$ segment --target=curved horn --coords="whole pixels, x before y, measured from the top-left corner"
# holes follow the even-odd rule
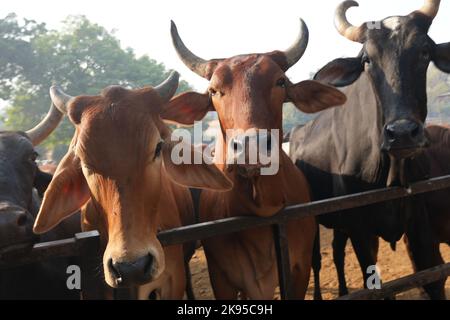
[[[439,10],[441,0],[425,0],[425,2],[421,9],[420,9],[417,11],[427,16],[432,20],[436,17]]]
[[[167,79],[159,85],[158,86],[154,88],[165,102],[169,101],[173,96],[175,93],[178,87],[179,83],[179,73],[175,71],[172,71]]]
[[[194,54],[187,48],[183,42],[180,37],[175,23],[171,20],[171,35],[173,44],[178,55],[185,65],[192,71],[204,78],[208,78],[209,74],[208,69],[208,63],[210,62],[199,57]]]
[[[43,141],[54,131],[61,121],[64,115],[64,114],[57,109],[53,103],[52,103],[48,112],[46,116],[38,125],[31,129],[26,132],[32,143],[34,147],[38,145]]]
[[[50,96],[52,101],[59,110],[65,114],[67,114],[67,105],[70,100],[74,98],[73,97],[64,93],[60,86],[52,86],[50,89]]]
[[[366,29],[364,25],[359,27],[354,26],[347,20],[346,13],[349,8],[354,7],[359,7],[359,5],[356,1],[348,0],[340,4],[337,8],[335,14],[335,26],[339,33],[351,41],[363,43],[365,41],[364,37],[364,33]]]
[[[298,36],[294,44],[285,51],[284,52],[287,59],[288,67],[289,69],[298,62],[304,54],[308,45],[309,39],[309,31],[307,26],[303,19],[300,18],[300,31]]]

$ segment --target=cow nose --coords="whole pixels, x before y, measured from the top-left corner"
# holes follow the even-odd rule
[[[422,124],[415,121],[403,119],[404,120],[398,120],[390,123],[385,126],[384,133],[383,149],[388,152],[392,152],[396,150],[413,150],[422,148],[427,146],[427,140],[424,133],[424,127]]]
[[[4,223],[11,228],[22,227],[30,226],[33,223],[31,215],[24,209],[16,206],[10,206],[12,207],[7,207],[3,208],[0,210],[0,214],[2,214],[2,222]]]
[[[0,204],[0,247],[4,247],[15,244],[30,243],[34,242],[36,238],[32,231],[33,218],[30,213],[26,210],[20,207],[13,205],[6,205]]]
[[[114,259],[109,259],[108,266],[113,277],[118,287],[128,287],[136,285],[142,285],[147,283],[151,281],[154,267],[154,263],[155,259],[152,255],[148,254],[132,262],[117,262],[112,260]]]
[[[21,214],[17,214],[15,221],[16,226],[21,227],[22,227],[26,226],[29,219],[26,213],[19,213]]]

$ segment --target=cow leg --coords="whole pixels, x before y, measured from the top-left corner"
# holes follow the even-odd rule
[[[194,300],[196,299],[192,285],[192,278],[189,262],[185,261],[186,282],[186,295],[188,300]]]
[[[237,300],[238,296],[239,290],[230,284],[225,274],[215,262],[211,261],[212,259],[207,260],[210,279],[215,298],[218,300]]]
[[[314,242],[312,260],[312,265],[314,276],[314,300],[322,300],[322,297],[320,283],[321,258],[320,245],[320,228],[318,223],[317,225],[317,230]]]
[[[405,237],[405,241],[413,267],[414,271],[416,272],[428,269],[445,263],[440,253],[439,243],[433,243],[430,247],[426,248],[428,252],[422,252],[423,248],[420,248],[420,244],[417,243],[415,239],[411,240],[411,238]],[[438,281],[424,286],[424,289],[429,296],[433,300],[446,300],[445,287],[446,278]],[[428,255],[431,260],[426,260]]]
[[[424,235],[419,233],[418,230],[410,230],[405,237],[405,243],[415,272],[425,270],[445,263],[440,253],[439,243],[430,239],[423,239]],[[446,300],[445,287],[446,278],[424,286],[424,289],[432,300]],[[412,229],[415,227],[420,227],[415,225]]]
[[[444,262],[440,253],[439,242],[435,237],[429,217],[431,213],[427,208],[422,198],[416,198],[413,209],[412,218],[409,224],[408,224],[405,236],[405,240],[415,271],[421,271],[443,264]],[[445,289],[445,285],[446,279],[439,280],[423,287],[432,300],[446,300]]]
[[[346,283],[345,274],[345,250],[348,238],[347,235],[335,229],[334,232],[334,236],[332,244],[333,250],[333,258],[337,273],[338,277],[339,285],[339,296],[343,296],[348,294],[348,291]]]
[[[374,236],[358,235],[351,235],[350,238],[362,272],[364,281],[364,288],[367,288],[367,282],[369,275],[367,272],[368,267],[371,266],[376,265],[377,259],[375,254],[378,250],[374,250],[375,243],[378,243],[378,237]]]

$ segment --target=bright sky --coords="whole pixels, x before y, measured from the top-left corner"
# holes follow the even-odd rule
[[[146,54],[155,59],[162,62],[168,67],[179,71],[184,79],[192,84],[199,90],[206,90],[207,82],[190,71],[180,62],[171,44],[170,31],[170,19],[174,20],[185,43],[194,53],[205,59],[226,57],[246,53],[263,52],[288,48],[296,37],[299,27],[298,17],[305,19],[310,31],[310,40],[307,52],[300,62],[287,73],[294,82],[307,78],[310,72],[315,71],[332,59],[343,56],[355,56],[360,49],[360,45],[353,43],[338,35],[333,24],[334,9],[342,0],[227,0],[219,2],[212,0],[163,0],[159,1],[141,0],[86,0],[66,1],[44,0],[17,0],[9,1],[3,0],[0,9],[0,18],[13,11],[20,16],[46,23],[52,28],[58,28],[60,21],[69,15],[82,14],[110,30],[115,29],[123,47],[133,47],[139,55]],[[349,9],[349,20],[354,24],[380,19],[393,15],[405,15],[422,6],[424,0],[359,0],[360,7]],[[433,24],[430,34],[437,43],[450,42],[450,1],[444,0],[441,5],[440,13]]]

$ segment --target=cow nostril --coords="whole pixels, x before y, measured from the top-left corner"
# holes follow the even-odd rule
[[[144,274],[151,274],[154,260],[154,257],[150,254],[149,253],[146,257],[146,262],[144,266]]]
[[[118,269],[112,259],[111,257],[108,261],[108,267],[111,273],[115,279],[118,285],[119,284],[120,284],[122,280],[121,275]]]
[[[387,136],[390,140],[394,140],[396,135],[395,132],[394,128],[393,128],[389,126],[387,127],[386,127],[385,131]]]
[[[416,124],[414,129],[411,132],[411,137],[413,137],[413,138],[418,136],[420,133],[420,129],[418,125]]]
[[[17,219],[16,221],[17,225],[17,226],[22,227],[26,225],[28,221],[27,216],[25,213],[24,214],[20,214]]]

